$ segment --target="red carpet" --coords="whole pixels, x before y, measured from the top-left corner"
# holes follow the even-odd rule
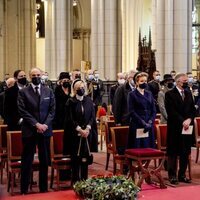
[[[181,200],[186,200],[190,199],[195,200],[199,200],[200,198],[199,196],[200,186],[191,186],[175,188],[169,187],[166,189],[162,190],[158,188],[152,187],[147,185],[143,185],[143,189],[144,190],[139,193],[139,198],[137,199],[144,200],[174,200],[172,199]],[[3,200],[44,200],[42,199],[49,200],[77,200],[79,199],[72,190],[65,190],[67,191],[51,192],[43,194],[36,193],[38,194],[31,194],[23,196],[18,195],[14,196],[11,196],[3,198]]]
[[[175,187],[168,186],[168,189],[161,189],[151,186],[144,184],[142,186],[142,190],[139,194],[139,200],[174,200],[172,199],[180,200],[189,200],[187,199],[195,200],[200,200],[199,194],[200,188],[200,172],[199,174],[200,166],[200,161],[196,164],[194,161],[196,151],[197,150],[193,149],[192,158],[193,163],[192,164],[192,184],[186,184],[182,183]],[[6,192],[4,198],[0,197],[0,200],[44,200],[42,199],[49,200],[77,200],[79,199],[75,194],[73,190],[66,189],[61,191],[56,191],[52,190],[48,193],[44,193],[42,194],[38,193],[38,188],[37,186],[33,188],[33,193],[23,196],[19,195],[19,183],[15,189],[15,196],[11,196]],[[112,172],[112,161],[110,161],[109,170],[105,171],[105,152],[101,152],[94,155],[94,164],[89,167],[89,175],[100,174],[108,174]],[[6,191],[6,180],[6,176],[4,176],[4,184],[0,186],[0,190]],[[167,184],[167,172],[162,171],[163,176]],[[35,175],[35,179],[37,182],[37,172]]]

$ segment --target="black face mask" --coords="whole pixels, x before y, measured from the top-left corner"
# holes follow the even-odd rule
[[[142,89],[148,88],[147,87],[147,83],[141,83],[143,84],[139,84],[139,88]]]
[[[41,77],[33,77],[32,79],[32,83],[35,85],[39,85],[41,82]]]
[[[27,84],[27,80],[26,77],[25,77],[18,79],[18,83],[22,85],[26,85]]]
[[[77,94],[80,96],[83,96],[85,94],[85,90],[86,89],[82,88],[77,90]]]
[[[170,82],[171,83],[167,83],[167,87],[170,89],[174,87],[174,83]]]
[[[68,82],[63,82],[62,86],[65,88],[70,88],[71,86],[72,85]]]
[[[188,86],[188,82],[184,82],[182,86],[183,89],[186,89]]]
[[[79,74],[75,75],[75,79],[81,79],[81,75],[77,75]]]

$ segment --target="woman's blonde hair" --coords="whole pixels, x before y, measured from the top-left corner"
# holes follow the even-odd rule
[[[139,78],[144,76],[147,77],[148,80],[148,74],[145,72],[137,72],[134,77],[133,80],[134,78],[135,85],[137,81],[138,83]]]
[[[72,84],[71,87],[71,95],[73,98],[76,94],[76,89],[78,85],[83,84],[84,86],[85,91],[85,95],[83,96],[87,95],[87,87],[86,82],[80,79],[75,79]]]

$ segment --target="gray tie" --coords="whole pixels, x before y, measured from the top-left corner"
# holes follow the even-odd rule
[[[41,95],[39,93],[39,87],[37,85],[35,88],[35,92],[37,96]]]
[[[183,102],[185,97],[184,90],[181,90],[181,91],[182,96],[181,94],[182,97]]]

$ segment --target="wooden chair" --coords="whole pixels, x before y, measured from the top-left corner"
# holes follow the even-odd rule
[[[114,115],[108,115],[107,118],[109,120],[114,120]]]
[[[60,170],[67,170],[71,169],[71,159],[68,157],[63,155],[63,142],[64,130],[53,130],[53,137],[51,137],[50,145],[51,159],[51,177],[50,188],[53,188],[54,174],[54,170],[56,170],[57,174],[56,178],[57,188],[58,190],[60,187]]]
[[[115,121],[113,120],[108,120],[108,122],[107,120],[105,124],[106,130],[105,134],[106,148],[106,165],[105,169],[107,170],[108,168],[110,156],[110,154],[113,154],[113,149],[112,142],[111,131],[110,129],[111,127],[115,127]]]
[[[6,166],[7,168],[7,138],[6,131],[8,130],[8,126],[6,125],[0,125],[0,180],[2,185],[3,181],[3,170],[5,167]]]
[[[157,148],[162,151],[166,152],[167,142],[167,124],[158,124],[156,125],[157,141]],[[192,179],[191,170],[191,155],[189,155],[188,168],[188,170],[189,178]]]
[[[4,123],[4,119],[0,117],[0,125],[3,125]]]
[[[113,152],[113,161],[114,163],[113,174],[116,174],[117,163],[118,164],[120,165],[120,174],[123,174],[124,165],[128,163],[126,162],[125,158],[125,154],[124,153],[127,145],[129,129],[129,126],[119,126],[117,127],[111,127],[112,142]]]
[[[15,179],[15,175],[16,173],[20,173],[21,169],[21,162],[22,144],[22,140],[21,131],[7,131],[7,138],[8,156],[8,193],[11,185],[11,194],[13,194],[14,185]]]
[[[102,151],[103,147],[103,137],[105,137],[106,127],[105,128],[105,123],[107,120],[107,116],[101,116],[100,118],[99,131],[98,132],[100,136],[100,148]]]
[[[159,150],[166,151],[167,141],[167,124],[157,124],[156,127],[156,131],[157,143],[157,147]]]
[[[197,164],[199,156],[200,141],[200,117],[196,117],[194,120],[194,128],[195,134],[196,148],[196,157],[195,161]]]
[[[154,149],[150,148],[134,148],[132,149],[126,149],[125,151],[125,155],[127,160],[129,164],[130,174],[130,175],[134,180],[134,176],[135,172],[140,172],[141,176],[139,178],[139,182],[138,180],[137,184],[140,188],[142,184],[144,179],[145,179],[148,184],[154,183],[153,182],[151,179],[152,176],[154,176],[158,178],[160,184],[160,188],[162,189],[166,188],[165,184],[160,172],[162,168],[165,158],[165,153],[159,150]],[[157,160],[155,159],[161,160],[161,161],[158,167],[153,168],[149,167],[149,165],[152,160]]]
[[[16,174],[20,174],[21,172],[21,157],[23,148],[22,143],[22,132],[20,131],[7,131],[7,143],[8,161],[8,184],[7,191],[9,192],[11,186],[11,195],[13,195],[13,191],[14,187]],[[32,173],[30,183],[30,189],[32,189],[32,185],[33,181],[32,182],[33,176],[33,171],[38,171],[39,169],[39,163],[36,159],[32,164]]]
[[[154,128],[155,142],[157,146],[157,132],[156,134],[157,130],[156,125],[159,124],[160,124],[160,119],[155,119],[154,122]]]

